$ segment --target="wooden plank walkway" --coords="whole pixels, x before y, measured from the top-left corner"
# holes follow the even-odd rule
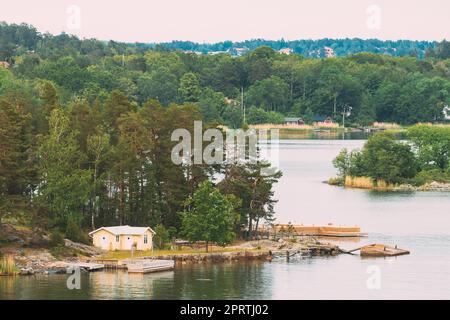
[[[104,264],[93,263],[85,262],[78,262],[74,263],[69,263],[69,266],[66,268],[80,268],[85,269],[85,270],[90,272],[93,271],[99,271],[104,269]]]

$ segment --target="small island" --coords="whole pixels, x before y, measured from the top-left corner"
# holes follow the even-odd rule
[[[394,134],[386,132],[378,133],[370,137],[361,150],[348,151],[344,148],[332,162],[338,172],[338,177],[329,179],[328,184],[348,187],[370,189],[382,191],[450,191],[450,127],[443,125],[419,124],[408,128],[406,132],[407,140],[399,140]]]

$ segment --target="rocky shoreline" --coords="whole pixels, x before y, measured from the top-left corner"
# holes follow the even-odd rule
[[[394,187],[393,191],[424,191],[445,192],[450,192],[450,183],[442,183],[433,181],[433,182],[425,184],[421,186],[415,186],[407,184],[403,184],[396,187]]]
[[[392,186],[387,187],[389,188],[380,188],[375,186],[371,187],[367,187],[347,186],[341,181],[335,179],[331,179],[323,182],[333,186],[339,186],[348,188],[372,190],[381,191],[407,192],[450,192],[450,183],[437,182],[435,181],[419,186],[415,186],[410,184],[403,184]]]
[[[226,251],[205,253],[186,253],[155,255],[138,258],[146,259],[174,260],[176,266],[194,263],[214,263],[238,261],[248,261],[252,260],[269,261],[278,256],[294,254],[307,255],[335,255],[342,252],[337,246],[320,242],[311,236],[300,239],[258,240],[242,242],[228,247]],[[26,242],[26,237],[19,232],[15,234],[13,226],[8,226],[9,233],[3,237],[1,250],[4,255],[12,256],[17,272],[13,273],[19,275],[50,274],[66,274],[68,266],[82,262],[95,262],[104,264],[102,260],[103,250],[87,245],[65,239],[64,248],[60,248],[61,254],[55,255],[49,248],[32,246]],[[127,259],[113,261],[116,268],[125,267]]]

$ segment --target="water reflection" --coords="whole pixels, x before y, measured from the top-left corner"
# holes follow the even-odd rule
[[[173,283],[174,276],[174,272],[172,271],[148,274],[131,274],[121,271],[116,272],[111,271],[109,272],[98,272],[90,274],[90,281],[89,285],[91,289],[90,291],[93,298],[98,299],[155,299],[155,290],[161,282]]]

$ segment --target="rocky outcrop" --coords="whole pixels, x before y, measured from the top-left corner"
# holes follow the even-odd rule
[[[39,246],[46,242],[45,241],[42,236],[36,233],[31,230],[25,228],[19,229],[10,224],[6,223],[0,223],[0,244],[7,245],[25,246],[28,247]]]
[[[72,249],[78,252],[83,255],[88,256],[94,256],[99,255],[105,253],[105,251],[99,248],[92,246],[80,243],[74,242],[68,239],[65,239],[65,247]]]

